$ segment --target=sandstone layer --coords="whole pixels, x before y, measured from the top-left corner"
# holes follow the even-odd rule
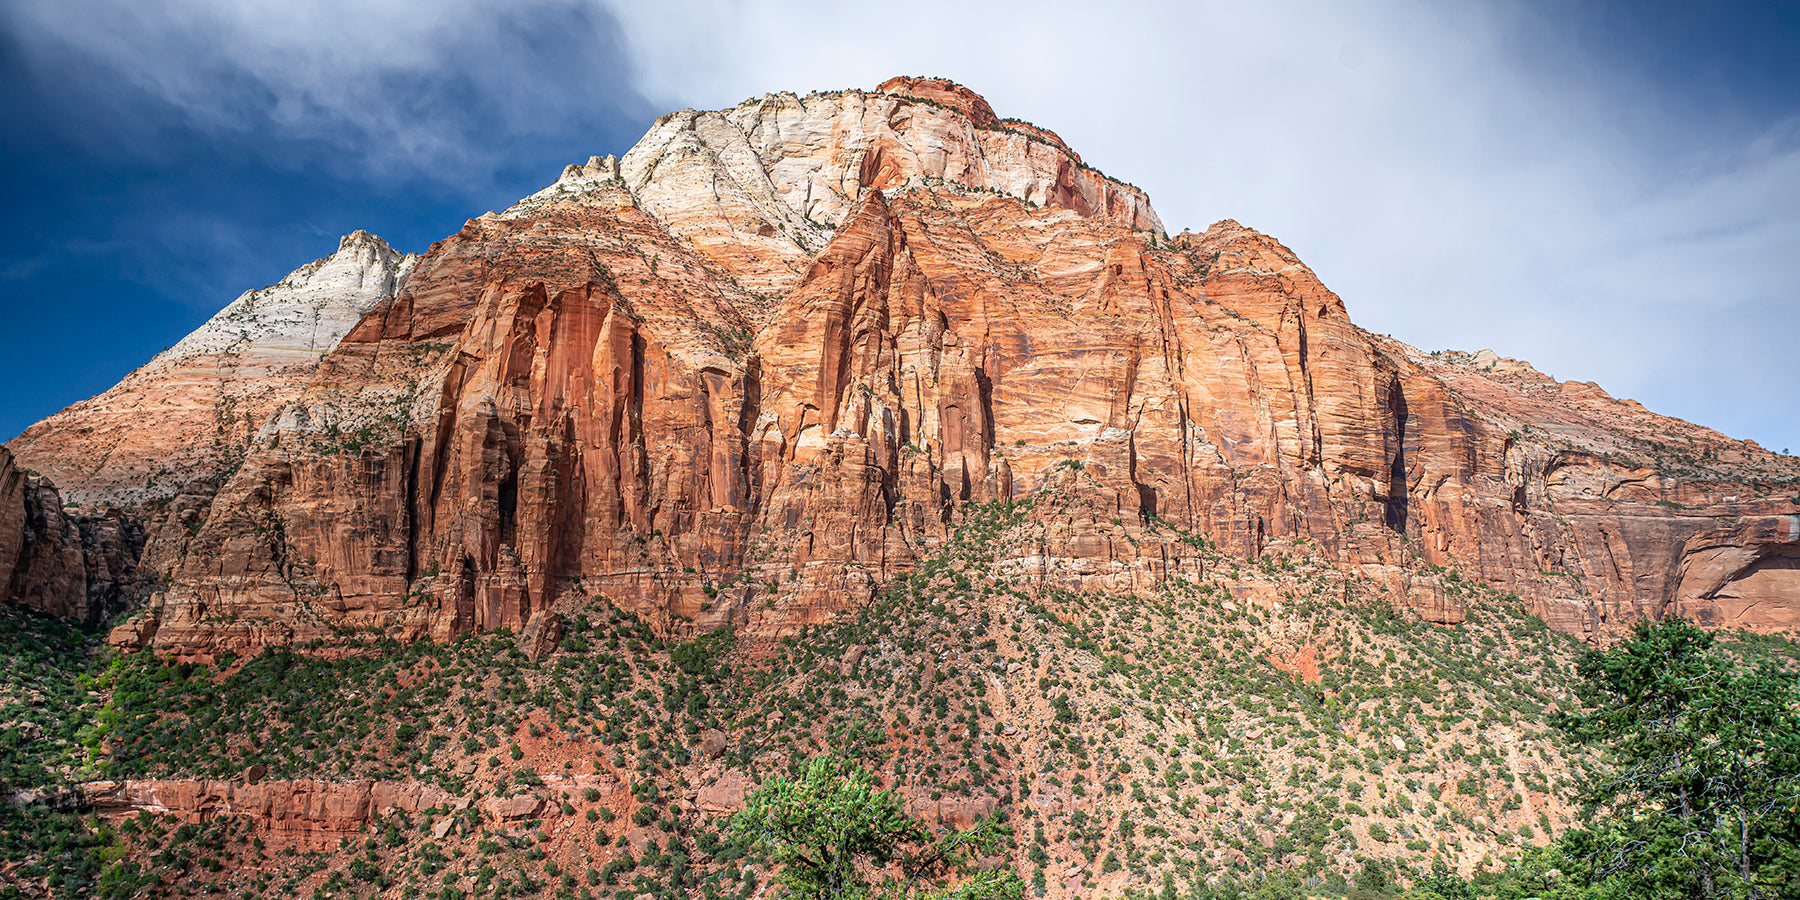
[[[981,98],[951,82],[896,78],[877,90],[767,96],[725,111],[665,115],[623,159],[595,158],[508,210],[479,217],[431,248],[399,289],[382,296],[260,432],[215,500],[175,497],[157,530],[151,564],[167,587],[116,640],[198,658],[371,627],[407,640],[515,628],[600,595],[675,634],[733,624],[766,639],[855,605],[937,545],[970,507],[1051,492],[1084,502],[1046,505],[1042,545],[1004,564],[1040,582],[1085,590],[1132,591],[1198,572],[1199,539],[1243,558],[1274,552],[1321,555],[1355,576],[1355,588],[1445,624],[1462,620],[1466,578],[1516,591],[1557,628],[1594,635],[1672,611],[1757,629],[1792,627],[1800,463],[1489,354],[1427,354],[1354,326],[1341,300],[1278,241],[1231,221],[1168,238],[1142,192],[1088,169],[1052,132],[998,118]]]
[[[413,781],[384,781],[364,780],[348,782],[216,780],[129,780],[93,782],[81,786],[88,809],[107,816],[138,812],[172,816],[192,824],[228,816],[246,816],[261,833],[284,845],[313,849],[336,849],[343,838],[356,838],[376,817],[440,808],[445,812],[469,807],[468,801],[456,798],[435,784]]]

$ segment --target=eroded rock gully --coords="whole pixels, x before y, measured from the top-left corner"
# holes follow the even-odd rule
[[[1199,570],[1191,546],[1157,524],[1172,523],[1242,557],[1298,542],[1433,622],[1458,622],[1466,612],[1445,579],[1476,578],[1518,593],[1557,628],[1593,634],[1673,610],[1755,628],[1793,627],[1799,462],[1488,354],[1427,354],[1355,327],[1341,302],[1281,243],[1231,221],[1168,238],[1141,192],[1090,170],[1050,132],[997,118],[980,97],[947,82],[896,79],[877,91],[768,96],[722,112],[672,113],[621,160],[595,158],[507,211],[477,217],[433,248],[350,329],[259,433],[218,496],[169,501],[146,557],[167,586],[114,640],[198,659],[370,626],[407,640],[513,627],[598,594],[677,634],[737,623],[750,638],[785,632],[855,604],[943,542],[968,503],[1079,495],[1082,504],[1042,504],[1043,545],[1004,566],[1070,588],[1134,591]]]
[[[19,468],[6,448],[0,446],[0,589],[8,602],[92,626],[144,599],[143,592],[149,585],[140,576],[140,561],[147,537],[137,520],[115,507],[66,507],[58,488],[43,475]]]

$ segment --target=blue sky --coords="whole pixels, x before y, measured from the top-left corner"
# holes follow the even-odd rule
[[[1342,295],[1358,323],[1428,349],[1485,347],[1775,449],[1800,448],[1800,375],[1794,372],[1800,301],[1800,3],[1290,2],[993,3],[917,0],[905,5],[758,0],[674,0],[644,5],[588,0],[319,0],[273,4],[236,0],[72,0],[0,7],[0,231],[0,437],[109,386],[233,298],[335,248],[338,235],[363,227],[412,252],[551,181],[564,163],[625,150],[659,113],[684,106],[719,107],[768,90],[872,86],[893,73],[946,75],[982,91],[999,111],[1055,129],[1094,164],[1145,189],[1173,229],[1231,217],[1280,237]]]

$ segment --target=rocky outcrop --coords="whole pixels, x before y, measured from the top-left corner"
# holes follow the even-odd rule
[[[21,464],[45,474],[58,485],[65,500],[78,505],[128,506],[169,498],[196,480],[216,480],[239,465],[251,440],[276,408],[295,397],[313,374],[319,362],[363,314],[402,285],[416,258],[394,250],[379,238],[359,230],[342,238],[337,252],[299,268],[274,285],[244,293],[197,329],[103,394],[71,406],[32,426],[8,445]]]
[[[923,791],[907,791],[902,793],[905,799],[905,811],[907,815],[937,825],[949,828],[968,828],[993,814],[998,805],[997,799],[989,796],[975,798],[943,797],[932,799]]]
[[[1026,123],[1001,119],[972,91],[944,80],[900,77],[885,82],[874,91],[770,94],[718,112],[684,110],[663,116],[616,167],[640,204],[671,231],[750,289],[771,294],[794,286],[867,189],[895,191],[909,184],[943,182],[1020,199],[1028,204],[1072,211],[1111,224],[1158,234],[1164,229],[1143,192],[1093,171],[1055,135]]]
[[[1704,600],[1720,621],[1783,628],[1789,552],[1737,520],[1800,514],[1790,494],[1800,463],[1649,412],[1588,385],[1560,383],[1494,354],[1427,354],[1354,326],[1342,302],[1280,242],[1231,221],[1168,239],[1140,191],[1089,170],[1053,133],[998,118],[980,97],[950,82],[906,78],[867,92],[767,96],[722,112],[671,114],[622,159],[594,158],[508,210],[481,216],[432,247],[400,290],[379,300],[261,432],[216,499],[174,497],[151,557],[167,587],[117,640],[200,658],[371,626],[408,640],[505,627],[530,631],[534,653],[554,644],[549,616],[599,595],[675,634],[737,624],[752,641],[790,631],[857,603],[933,549],[980,504],[1032,499],[1038,543],[1000,564],[1020,576],[1077,590],[1137,591],[1201,571],[1195,538],[1245,558],[1277,549],[1325,557],[1355,576],[1352,586],[1445,624],[1463,620],[1471,579],[1516,592],[1560,629],[1595,634]]]
[[[1637,620],[1675,613],[1762,630],[1791,629],[1795,585],[1780,573],[1781,542],[1768,540],[1800,506],[1793,484],[1800,462],[1696,425],[1651,413],[1633,401],[1616,399],[1590,383],[1558,382],[1519,362],[1485,352],[1427,354],[1386,339],[1376,339],[1388,352],[1413,364],[1428,385],[1440,385],[1448,400],[1449,419],[1421,423],[1420,439],[1453,435],[1462,446],[1437,457],[1422,452],[1409,473],[1408,503],[1417,510],[1416,553],[1427,564],[1458,567],[1460,573],[1516,592],[1558,629],[1591,636],[1613,632]],[[1693,573],[1720,567],[1747,574],[1745,614],[1737,615],[1733,589],[1723,592],[1724,608],[1697,602],[1723,587]],[[1747,550],[1741,569],[1731,569],[1727,559]],[[1744,524],[1773,516],[1778,520],[1759,529]]]
[[[141,603],[154,584],[141,564],[149,536],[136,518],[114,507],[78,508],[76,523],[81,536],[86,583],[87,608],[80,617],[91,628]]]
[[[6,450],[0,447],[0,587],[5,601],[91,626],[143,599],[137,563],[145,544],[145,534],[132,518],[113,508],[84,509],[65,506],[58,490],[45,476],[18,468]]]
[[[517,628],[551,605],[575,573],[586,573],[591,588],[704,623],[729,621],[729,607],[714,607],[704,589],[735,563],[745,521],[717,502],[731,487],[706,480],[737,438],[737,418],[724,406],[742,386],[748,298],[640,210],[615,182],[598,181],[571,199],[478,219],[433,249],[401,294],[373,311],[326,361],[302,400],[282,413],[167,573],[172,585],[152,608],[157,645],[192,649],[281,643],[348,624],[376,625],[405,637],[448,636],[474,629]]]
[[[58,490],[41,475],[27,474],[23,480],[21,495],[24,513],[20,549],[8,595],[12,603],[53,615],[83,620],[88,618],[86,573],[80,529],[74,518],[66,513]]]
[[[241,295],[202,326],[101,395],[68,408],[32,426],[9,445],[12,455],[37,473],[20,482],[26,509],[24,558],[9,595],[16,603],[94,624],[142,599],[146,575],[180,556],[192,532],[205,517],[214,492],[240,464],[271,413],[300,393],[326,355],[369,308],[402,285],[417,257],[401,254],[373,235],[359,231],[343,237],[335,254],[301,267],[276,284]]]
[[[0,589],[7,590],[10,599],[10,587],[25,541],[26,510],[25,497],[26,473],[16,465],[9,451],[0,445]]]
[[[742,808],[748,792],[754,790],[755,786],[744,774],[733,771],[727,771],[707,780],[695,790],[692,799],[698,809],[706,813],[714,815],[733,813]]]
[[[258,830],[283,844],[308,849],[335,849],[342,838],[359,835],[377,816],[468,808],[468,801],[457,798],[435,785],[416,781],[356,781],[352,782],[213,780],[129,780],[92,782],[82,786],[85,801],[97,814],[114,815],[144,811],[199,823],[223,817],[247,817]],[[542,799],[530,798],[541,806]]]

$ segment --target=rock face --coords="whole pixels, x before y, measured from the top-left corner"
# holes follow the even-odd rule
[[[118,509],[66,508],[57,488],[44,476],[18,468],[5,448],[0,448],[0,588],[5,591],[0,600],[92,625],[142,599],[138,565],[146,540],[142,527]]]
[[[866,190],[894,191],[908,185],[942,182],[1075,212],[1126,228],[1162,233],[1163,227],[1143,192],[1092,170],[1054,134],[1026,123],[1000,119],[979,95],[944,80],[898,77],[871,92],[851,91],[799,95],[774,93],[717,113],[686,110],[663,116],[616,167],[639,204],[707,258],[728,270],[736,281],[756,291],[777,292],[794,286]]]
[[[22,493],[24,524],[20,550],[8,598],[16,604],[54,615],[84,620],[88,618],[86,572],[80,529],[74,518],[66,514],[58,490],[40,475],[25,476]]]
[[[195,479],[215,477],[236,467],[258,430],[277,407],[293,398],[310,379],[320,360],[365,313],[400,286],[417,258],[395,251],[379,238],[360,230],[344,237],[336,253],[295,270],[277,284],[244,293],[198,329],[102,394],[74,405],[32,426],[8,445],[23,464],[51,477],[71,504],[131,505],[172,497]]]
[[[1529,599],[1552,625],[1576,633],[1605,633],[1642,618],[1676,613],[1710,624],[1773,630],[1793,629],[1800,585],[1792,560],[1799,555],[1800,461],[1683,421],[1652,414],[1633,401],[1614,399],[1594,384],[1554,381],[1520,362],[1483,352],[1425,354],[1384,340],[1447,390],[1457,420],[1422,424],[1421,440],[1439,427],[1468,436],[1468,464],[1421,470],[1409,490],[1411,501],[1436,505],[1443,513],[1427,520],[1418,533],[1427,561],[1449,564]]]
[[[284,844],[309,849],[335,849],[342,838],[358,836],[375,817],[400,812],[415,813],[437,807],[448,811],[458,799],[434,784],[411,781],[360,781],[339,783],[315,781],[271,781],[256,783],[222,780],[132,780],[88,783],[83,790],[89,808],[106,816],[141,811],[170,815],[195,824],[224,816],[247,816],[260,832]]]
[[[0,447],[0,589],[6,589],[10,598],[10,587],[24,545],[26,520],[25,493],[26,473],[17,467],[9,451],[4,447]]]
[[[308,640],[344,627],[374,627],[408,640],[514,627],[600,595],[675,634],[738,624],[751,639],[785,632],[857,603],[943,539],[971,504],[1044,498],[1041,546],[1004,564],[1046,583],[1091,590],[1140,591],[1199,567],[1189,541],[1170,539],[1169,523],[1245,558],[1275,551],[1320,554],[1360,577],[1360,589],[1447,624],[1465,615],[1459,581],[1479,578],[1518,593],[1559,628],[1592,634],[1677,609],[1761,629],[1792,626],[1794,482],[1800,463],[1488,354],[1427,354],[1355,327],[1341,302],[1280,242],[1230,221],[1168,239],[1142,193],[1087,168],[1052,132],[998,118],[981,98],[951,82],[898,78],[875,91],[766,96],[730,110],[666,115],[623,159],[595,158],[506,211],[484,215],[429,250],[400,290],[380,298],[261,432],[214,502],[175,496],[150,563],[168,586],[116,640],[194,657]]]
[[[1731,518],[1689,539],[1684,547],[1676,594],[1677,612],[1704,625],[1800,630],[1800,515]]]

